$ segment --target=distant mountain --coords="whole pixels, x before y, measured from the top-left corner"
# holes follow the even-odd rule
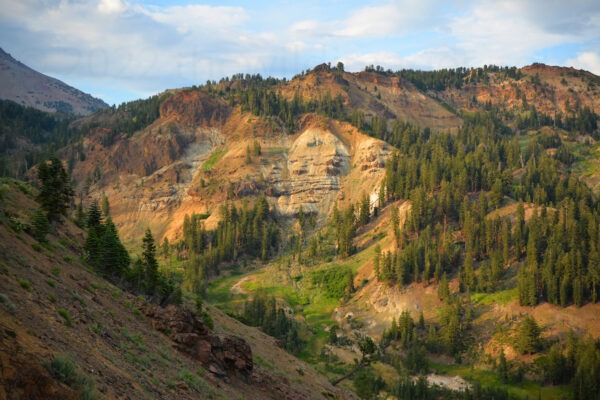
[[[105,102],[70,86],[56,79],[40,73],[18,61],[0,48],[0,99],[11,100],[25,106],[30,106],[46,112],[68,112],[79,115],[88,115],[100,109],[108,107]]]

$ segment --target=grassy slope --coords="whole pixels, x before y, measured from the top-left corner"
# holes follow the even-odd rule
[[[225,384],[204,370],[200,363],[177,352],[168,338],[157,332],[139,310],[144,300],[123,292],[90,269],[79,259],[85,233],[68,220],[56,229],[56,233],[48,236],[49,244],[41,245],[17,226],[27,224],[38,205],[31,198],[31,190],[26,185],[9,180],[1,180],[0,186],[0,292],[3,296],[0,302],[0,329],[9,329],[15,332],[17,345],[5,347],[0,334],[0,358],[10,356],[11,352],[23,352],[29,360],[40,364],[51,359],[54,354],[68,354],[81,369],[94,379],[102,397],[142,399],[161,398],[177,399],[200,398],[225,399],[241,398],[256,399],[269,398],[260,386],[233,378]],[[320,397],[324,391],[338,398],[353,398],[351,393],[336,391],[316,371],[279,348],[273,339],[254,328],[243,325],[213,307],[208,308],[214,320],[216,332],[241,336],[248,340],[252,348],[257,376],[280,376],[282,385],[289,386],[311,398]]]

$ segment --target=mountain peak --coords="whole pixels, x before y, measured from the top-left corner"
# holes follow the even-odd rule
[[[61,81],[38,72],[17,60],[0,47],[0,99],[13,101],[21,105],[33,107],[43,111],[52,112],[65,112],[80,115],[87,115],[97,110],[109,107],[105,102],[68,85]]]

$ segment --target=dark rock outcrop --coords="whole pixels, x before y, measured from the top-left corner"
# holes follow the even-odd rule
[[[156,305],[148,304],[142,308],[142,312],[151,319],[153,327],[157,330],[167,335],[174,343],[174,347],[181,352],[201,362],[208,371],[220,377],[224,377],[232,375],[238,375],[248,379],[253,369],[253,361],[251,348],[245,340],[236,336],[220,335],[215,334],[192,312],[184,308],[171,305],[164,308]]]

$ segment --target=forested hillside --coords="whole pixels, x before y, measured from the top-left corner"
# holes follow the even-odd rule
[[[39,203],[58,198],[62,206],[32,214],[31,234],[42,244],[64,214],[86,231],[81,260],[109,282],[151,303],[194,305],[197,318],[209,327],[211,318],[205,302],[227,314],[240,337],[255,328],[274,338],[276,345],[310,365],[334,387],[341,386],[366,399],[393,396],[404,399],[600,398],[600,298],[600,242],[598,77],[584,71],[535,64],[524,68],[490,66],[436,71],[390,71],[376,65],[352,74],[339,65],[322,64],[289,80],[241,74],[206,84],[172,91],[105,110],[79,120],[62,119],[9,103],[3,104],[2,125],[39,147],[29,164],[55,151],[59,156],[24,174],[41,192]],[[305,371],[301,369],[286,377],[301,385]],[[273,361],[257,360],[263,368],[277,374]],[[10,155],[16,145],[6,138],[3,154]],[[49,182],[62,187],[62,193],[46,189]]]

